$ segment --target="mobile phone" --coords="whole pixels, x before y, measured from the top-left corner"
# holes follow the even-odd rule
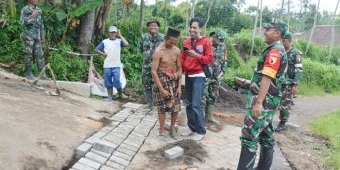
[[[183,51],[186,53],[188,53],[189,49],[190,48],[184,47],[183,46]]]

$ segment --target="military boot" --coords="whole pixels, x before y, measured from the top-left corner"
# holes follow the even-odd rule
[[[42,60],[38,60],[37,65],[38,63],[38,69],[39,75],[43,69],[45,65],[45,63],[43,59]],[[40,78],[42,79],[40,80],[50,80],[46,75],[46,69]]]
[[[35,78],[32,72],[32,66],[31,62],[25,62],[25,77],[30,80],[34,80],[36,77]]]
[[[218,123],[218,121],[214,119],[213,114],[213,104],[207,103],[205,106],[205,121],[207,122],[214,123]]]
[[[127,99],[128,97],[123,93],[122,89],[117,89],[118,93],[118,97],[122,99]]]
[[[237,170],[253,170],[253,168],[255,161],[256,156],[256,152],[250,152],[248,148],[244,146],[242,146],[241,152],[240,156]]]
[[[112,101],[113,95],[113,89],[111,88],[107,88],[108,97],[107,97],[102,100],[107,101]]]
[[[253,169],[256,170],[270,170],[270,168],[272,164],[274,150],[273,147],[268,148],[262,147],[261,146],[260,153],[260,157],[257,168]]]
[[[275,132],[281,132],[285,130],[285,123],[287,122],[283,121],[280,121],[276,128],[275,127]]]

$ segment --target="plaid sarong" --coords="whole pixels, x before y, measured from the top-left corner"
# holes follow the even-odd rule
[[[156,105],[158,110],[158,113],[163,113],[161,114],[169,113],[173,114],[174,113],[178,113],[180,110],[180,98],[177,98],[176,95],[176,91],[178,87],[178,80],[170,80],[170,79],[167,75],[160,71],[157,72],[158,75],[163,88],[168,91],[171,95],[171,97],[169,98],[163,98],[157,86],[155,86],[154,92],[156,101]]]

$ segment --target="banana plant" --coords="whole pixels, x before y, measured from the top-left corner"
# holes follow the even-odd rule
[[[64,40],[67,32],[67,31],[71,23],[71,26],[75,26],[73,25],[79,21],[75,19],[78,17],[79,17],[87,12],[103,5],[104,4],[103,0],[98,1],[96,0],[93,1],[91,1],[85,2],[78,7],[74,8],[70,10],[66,13],[65,11],[61,10],[60,9],[57,13],[56,11],[56,16],[59,21],[62,21],[66,19],[66,26],[63,34],[63,38]]]
[[[8,12],[10,13],[8,13],[10,17],[15,18],[16,18],[16,14],[17,16],[16,11],[15,1],[13,0],[8,0]]]

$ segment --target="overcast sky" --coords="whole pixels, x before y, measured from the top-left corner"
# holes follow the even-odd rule
[[[333,13],[334,11],[338,0],[320,0],[319,9],[320,12],[325,11],[323,10],[329,11]],[[282,0],[262,0],[263,6],[267,6],[270,8],[281,8],[281,6]],[[299,8],[300,0],[291,0],[290,2],[292,3],[291,6],[294,10],[299,10]],[[257,6],[257,0],[245,0],[246,4],[247,7],[253,5],[253,6]],[[318,3],[318,0],[311,0],[311,3],[316,4]],[[340,11],[338,6],[337,15]],[[288,1],[286,0],[285,0],[286,2]],[[287,7],[286,8],[287,10]]]
[[[319,11],[321,12],[325,10],[333,13],[334,11],[338,0],[320,0],[320,2]],[[281,8],[281,4],[282,0],[262,0],[263,6],[267,6],[272,9],[274,9]],[[291,4],[291,11],[295,11],[293,10],[299,11],[299,6],[300,0],[290,0]],[[257,0],[245,0],[245,4],[244,8],[246,8],[252,5],[253,6],[257,6]],[[146,0],[147,4],[151,4],[155,3],[155,0]],[[186,0],[175,0],[177,1],[173,4],[178,4],[182,2],[186,2]],[[318,0],[310,0],[311,2],[312,3],[317,4]],[[339,7],[337,11],[337,14],[339,14],[340,12]],[[289,0],[285,0],[286,2]],[[137,0],[138,3],[139,0]]]

